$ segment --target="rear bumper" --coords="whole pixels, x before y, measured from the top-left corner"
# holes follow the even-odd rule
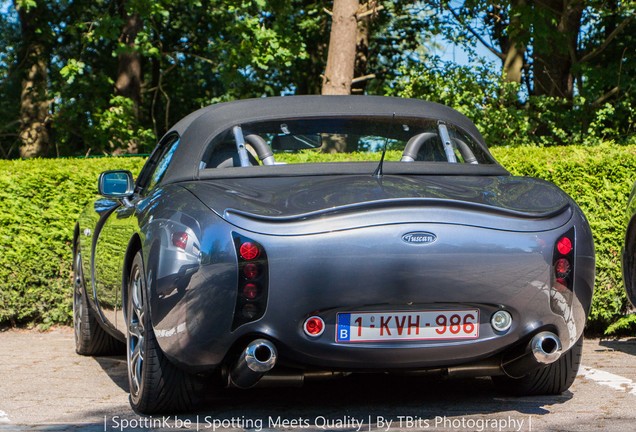
[[[261,319],[231,330],[236,300],[236,256],[231,243],[217,250],[216,262],[202,266],[182,293],[172,297],[160,316],[152,316],[160,346],[172,361],[190,371],[206,371],[233,362],[246,343],[257,338],[264,338],[276,344],[280,365],[310,369],[355,371],[413,370],[460,365],[494,357],[517,345],[526,343],[531,336],[543,330],[554,332],[562,341],[564,350],[569,349],[581,336],[591,301],[594,275],[593,247],[584,229],[577,233],[577,271],[573,295],[556,300],[550,287],[552,251],[557,237],[571,227],[572,223],[552,231],[519,233],[444,224],[402,224],[309,236],[281,237],[242,232],[266,247],[269,263],[269,282],[267,308]],[[343,343],[336,341],[337,314],[349,312],[388,312],[439,311],[479,309],[479,335],[477,339],[398,341]],[[401,235],[412,230],[434,232],[439,240],[431,245],[405,245],[400,243]],[[502,333],[493,330],[490,322],[493,313],[503,309],[511,313],[513,320],[512,328]],[[327,325],[320,337],[310,337],[302,330],[305,319],[319,315]],[[387,238],[396,239],[395,246],[387,246]]]
[[[477,307],[481,310],[480,336],[475,339],[400,341],[345,343],[336,342],[335,310],[317,314],[325,319],[327,326],[323,336],[313,339],[302,332],[302,321],[292,338],[286,330],[282,336],[273,331],[268,337],[278,346],[281,360],[288,366],[294,367],[354,371],[370,370],[387,371],[399,369],[410,370],[445,367],[473,362],[494,356],[519,343],[526,340],[540,329],[548,329],[558,332],[559,327],[564,328],[559,317],[553,321],[558,325],[516,326],[504,335],[496,335],[489,323],[491,313],[498,309],[489,305],[472,305],[434,305],[438,310]],[[431,309],[431,305],[423,305],[413,310]],[[400,307],[401,312],[408,309]],[[366,310],[378,310],[374,308]]]

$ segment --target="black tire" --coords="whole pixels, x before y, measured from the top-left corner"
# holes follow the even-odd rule
[[[578,372],[581,363],[583,339],[582,336],[571,349],[565,353],[555,362],[535,370],[525,376],[518,379],[510,378],[506,376],[496,376],[492,377],[494,383],[497,389],[507,394],[518,396],[539,395],[557,395],[567,391],[574,381]]]
[[[81,355],[91,356],[119,354],[123,352],[123,345],[103,329],[99,324],[95,316],[95,312],[89,305],[83,272],[81,251],[76,243],[73,265],[73,277],[74,281],[73,298],[73,321],[76,352]]]
[[[176,367],[165,357],[158,344],[151,323],[148,304],[146,297],[146,283],[143,260],[141,253],[137,252],[132,263],[128,286],[126,305],[127,340],[126,345],[129,387],[130,391],[130,404],[135,411],[146,414],[179,412],[187,410],[195,404],[197,399],[197,390],[195,377]]]

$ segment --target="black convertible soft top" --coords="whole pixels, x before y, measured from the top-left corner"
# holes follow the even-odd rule
[[[199,164],[208,145],[215,136],[233,126],[250,122],[289,118],[334,117],[352,116],[385,117],[389,116],[423,118],[441,120],[458,126],[470,135],[487,151],[487,147],[483,138],[472,122],[467,117],[448,107],[435,103],[412,99],[378,96],[286,96],[255,99],[248,99],[211,105],[195,111],[178,122],[167,134],[179,133],[181,142],[161,183],[169,183],[186,180],[196,180],[199,176]]]

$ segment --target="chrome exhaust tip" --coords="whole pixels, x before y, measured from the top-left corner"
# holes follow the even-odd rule
[[[512,378],[521,378],[537,368],[550,364],[558,360],[562,353],[562,343],[557,335],[548,331],[543,331],[533,336],[529,343],[518,347],[504,354],[501,363],[501,369],[504,374]]]
[[[228,386],[238,387],[244,389],[250,388],[257,384],[264,374],[274,368],[277,358],[277,351],[275,346],[269,341],[265,339],[258,339],[251,342],[244,350],[239,357],[234,366],[230,370]]]
[[[544,331],[538,334],[533,337],[530,343],[530,348],[535,359],[542,364],[549,364],[558,360],[562,353],[562,344],[558,336],[551,332]]]
[[[272,369],[275,365],[277,357],[277,351],[274,345],[269,341],[265,339],[257,339],[249,344],[244,351],[243,355],[248,368],[254,372],[260,372],[262,373],[267,372]]]

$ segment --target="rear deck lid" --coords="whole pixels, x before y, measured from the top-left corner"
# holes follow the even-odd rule
[[[278,235],[299,235],[387,224],[422,222],[444,223],[514,231],[540,231],[553,229],[566,223],[571,217],[571,199],[553,184],[534,178],[506,176],[387,176],[377,179],[371,176],[351,175],[326,176],[218,179],[183,183],[185,187],[216,213],[230,223],[247,230]]]

